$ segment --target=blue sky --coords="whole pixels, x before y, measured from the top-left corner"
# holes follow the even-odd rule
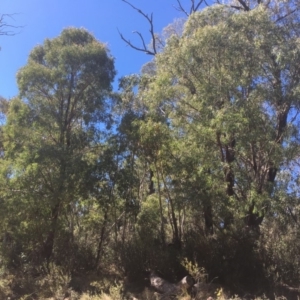
[[[107,43],[113,57],[115,57],[116,68],[118,73],[116,79],[124,75],[139,72],[143,64],[152,58],[147,55],[136,51],[127,46],[120,38],[117,29],[121,31],[123,35],[133,41],[139,42],[136,37],[132,32],[137,30],[143,33],[148,43],[150,41],[149,28],[145,19],[125,3],[120,0],[1,0],[0,9],[1,14],[15,14],[12,19],[6,19],[13,25],[24,27],[15,30],[19,33],[14,36],[0,36],[0,96],[10,99],[18,93],[16,81],[16,74],[19,69],[26,64],[27,59],[30,52],[35,46],[42,43],[47,38],[53,38],[59,35],[62,30],[67,27],[83,27],[93,33],[98,40]],[[154,16],[155,31],[159,32],[176,18],[183,17],[183,14],[175,10],[173,6],[176,5],[176,0],[132,0],[131,3],[140,8],[145,12],[149,13],[153,12]],[[189,0],[183,0],[182,3],[188,7],[190,2]]]

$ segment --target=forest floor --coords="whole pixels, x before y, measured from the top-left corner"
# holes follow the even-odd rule
[[[84,300],[159,300],[169,300],[173,299],[184,300],[255,300],[285,300],[300,300],[299,293],[291,293],[287,294],[283,290],[268,297],[262,293],[259,295],[252,295],[245,293],[238,296],[232,293],[222,285],[211,283],[197,283],[197,289],[181,290],[174,293],[159,293],[151,286],[149,278],[144,277],[134,281],[130,281],[119,276],[113,276],[108,274],[100,276],[96,274],[86,274],[83,276],[77,276],[69,277],[58,270],[50,275],[34,277],[32,276],[20,276],[20,274],[0,275],[0,300]],[[280,295],[285,294],[285,297]]]

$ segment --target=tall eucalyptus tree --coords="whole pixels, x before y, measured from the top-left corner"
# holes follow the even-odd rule
[[[110,121],[108,110],[108,100],[111,90],[111,84],[115,74],[114,61],[105,45],[96,40],[89,32],[83,29],[68,28],[62,31],[61,35],[53,39],[46,39],[43,44],[35,47],[30,54],[27,65],[20,69],[17,76],[20,93],[20,97],[11,101],[7,117],[7,122],[3,128],[5,155],[7,161],[6,180],[11,188],[8,192],[7,205],[12,210],[5,226],[9,228],[13,222],[21,222],[19,227],[10,228],[11,233],[15,231],[17,240],[18,234],[27,240],[27,244],[23,244],[24,253],[36,253],[43,258],[50,259],[53,254],[55,242],[63,230],[65,224],[74,225],[68,214],[68,210],[75,210],[80,198],[89,196],[95,188],[96,175],[93,178],[93,165],[97,161],[101,152],[100,144],[106,139],[103,129]]]

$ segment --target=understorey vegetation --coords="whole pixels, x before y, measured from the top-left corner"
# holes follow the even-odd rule
[[[161,34],[154,33],[152,17],[125,0],[132,8],[149,22],[153,41],[147,46],[141,33],[142,47],[134,45],[121,34],[121,39],[135,50],[150,54],[150,59],[140,73],[120,78],[118,92],[111,87],[116,75],[113,57],[108,48],[85,29],[67,28],[56,38],[48,39],[31,51],[27,63],[17,74],[19,95],[12,100],[0,99],[1,116],[0,213],[0,299],[7,299],[165,299],[272,299],[300,299],[300,134],[300,42],[299,1],[262,0],[252,1],[237,0],[207,6],[201,2],[191,1],[191,9],[185,9],[184,3],[177,1],[178,8],[186,17],[168,25]],[[157,288],[153,276],[166,286],[168,290]]]

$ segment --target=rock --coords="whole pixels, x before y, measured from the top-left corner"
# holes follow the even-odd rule
[[[158,292],[163,293],[170,293],[177,292],[179,288],[176,285],[169,282],[158,276],[155,272],[151,272],[150,276],[150,280],[151,286],[155,288]]]

